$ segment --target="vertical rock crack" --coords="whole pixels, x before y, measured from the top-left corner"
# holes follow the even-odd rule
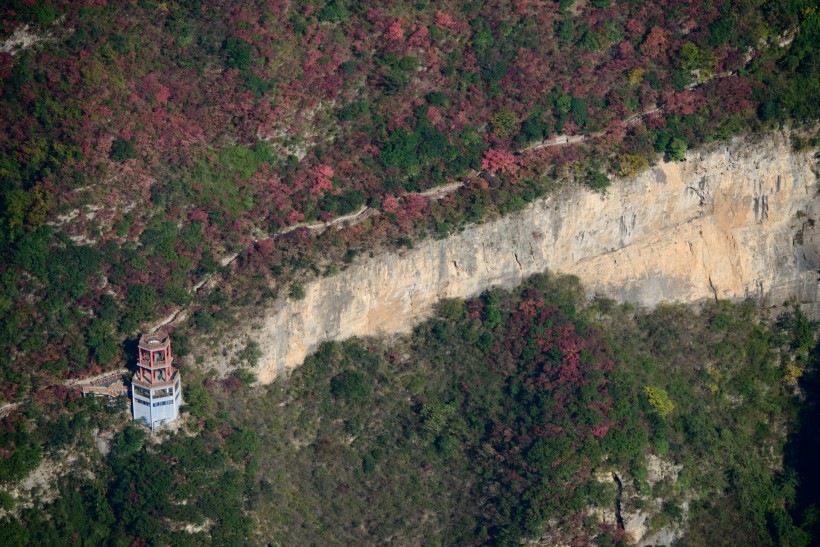
[[[617,492],[615,500],[615,513],[616,523],[619,530],[624,530],[624,521],[622,515],[622,506],[621,508],[623,489],[623,485],[621,480],[617,473],[613,473],[613,478],[617,486]]]
[[[708,282],[711,290],[712,290],[716,303],[718,300],[718,295],[717,290],[712,280],[711,275],[708,276]]]
[[[517,253],[513,253],[516,262],[517,262],[519,269],[523,271],[523,268],[521,263],[517,255]]]

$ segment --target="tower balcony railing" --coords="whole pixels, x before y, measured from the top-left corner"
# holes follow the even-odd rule
[[[152,369],[164,368],[168,366],[172,366],[173,360],[173,356],[170,356],[166,361],[165,359],[159,360],[154,359],[153,367],[149,359],[141,360],[143,359],[138,359],[138,365],[147,368],[154,368]]]
[[[177,370],[173,370],[169,378],[162,380],[158,380],[153,382],[142,380],[138,372],[133,375],[132,382],[136,385],[150,389],[154,389],[159,387],[170,386],[174,384],[180,376]]]

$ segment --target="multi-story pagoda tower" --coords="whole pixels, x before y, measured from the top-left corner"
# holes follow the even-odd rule
[[[133,404],[133,417],[135,421],[142,422],[153,430],[176,420],[182,403],[180,375],[173,367],[169,335],[161,330],[151,334],[143,335],[139,341],[137,370],[133,376],[131,392]]]

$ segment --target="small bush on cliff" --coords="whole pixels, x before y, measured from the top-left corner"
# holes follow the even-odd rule
[[[586,182],[589,187],[594,190],[600,192],[606,192],[611,183],[607,175],[597,170],[593,170],[587,175]]]
[[[258,342],[251,340],[247,344],[241,351],[237,353],[236,358],[239,363],[246,363],[251,368],[256,367],[262,355],[262,351]]]
[[[296,300],[302,300],[306,297],[306,292],[303,286],[299,284],[292,284],[290,290],[289,295],[291,299]]]
[[[257,378],[255,373],[250,370],[246,368],[239,368],[232,372],[231,376],[237,380],[241,386],[248,386],[256,382]]]

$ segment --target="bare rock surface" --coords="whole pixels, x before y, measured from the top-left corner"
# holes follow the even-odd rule
[[[251,324],[243,325],[214,357],[224,364],[242,345],[235,341],[249,337],[259,342],[263,355],[255,372],[264,384],[295,367],[324,341],[408,331],[429,316],[441,298],[472,296],[494,286],[513,288],[528,276],[546,270],[577,275],[590,292],[650,307],[662,302],[693,302],[717,298],[741,299],[750,297],[778,305],[791,296],[809,305],[805,308],[812,317],[820,315],[818,276],[820,265],[820,202],[815,151],[792,151],[787,133],[770,133],[716,144],[689,153],[683,162],[662,164],[632,178],[615,180],[606,196],[583,188],[566,188],[536,202],[519,213],[470,227],[444,240],[428,240],[405,252],[388,252],[360,260],[340,274],[306,283],[304,300],[278,299]],[[208,364],[222,369],[216,361]]]

